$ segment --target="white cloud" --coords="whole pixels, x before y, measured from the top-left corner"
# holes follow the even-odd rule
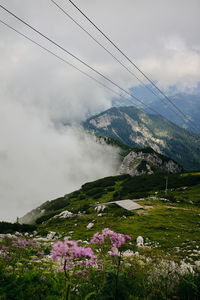
[[[148,57],[140,61],[142,67],[146,69],[147,73],[151,74],[151,78],[158,82],[159,86],[166,90],[170,86],[176,85],[177,89],[184,90],[184,89],[193,88],[197,86],[199,81],[200,57],[197,52],[189,48],[182,39],[175,37],[170,37],[166,39],[162,39],[163,51],[162,55],[159,57],[154,56]]]
[[[51,123],[39,116],[34,115],[26,110],[21,105],[8,102],[2,106],[0,114],[1,125],[0,130],[1,141],[0,142],[0,166],[1,170],[0,179],[0,193],[1,209],[0,218],[8,219],[12,219],[25,213],[36,206],[47,200],[55,198],[79,188],[82,183],[113,174],[118,162],[118,156],[116,150],[107,146],[102,146],[96,143],[93,138],[83,133],[81,129],[70,127],[58,130]]]

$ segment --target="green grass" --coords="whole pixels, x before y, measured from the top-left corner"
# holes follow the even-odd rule
[[[63,197],[63,202],[68,204],[61,210],[59,202],[49,203],[51,207],[58,203],[58,210],[49,211],[47,208],[47,214],[52,213],[55,215],[64,210],[68,210],[73,213],[73,217],[66,219],[52,218],[39,225],[38,230],[40,234],[45,234],[49,231],[55,231],[65,236],[71,236],[72,239],[90,240],[94,233],[108,227],[115,231],[131,235],[134,239],[141,234],[150,245],[173,255],[186,256],[185,247],[185,243],[189,247],[200,246],[200,173],[189,173],[184,174],[169,175],[169,188],[167,196],[164,191],[165,185],[165,176],[161,174],[157,175],[132,177],[128,175],[104,178],[84,185],[80,190]],[[134,199],[145,196],[145,201],[139,202],[145,209],[137,211],[129,212],[111,203],[102,213],[102,216],[96,216],[99,214],[94,210],[96,202],[101,203],[122,199]],[[162,197],[170,199],[166,202],[156,199],[147,198],[147,196],[155,196],[155,191],[157,197]],[[85,228],[90,222],[94,222],[94,227],[90,229]]]

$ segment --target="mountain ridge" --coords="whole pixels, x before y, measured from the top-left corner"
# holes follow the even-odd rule
[[[157,152],[165,155],[175,160],[186,169],[190,170],[193,169],[200,169],[200,136],[192,132],[186,130],[173,123],[160,115],[151,114],[147,114],[140,110],[132,106],[128,107],[113,107],[95,116],[91,117],[83,123],[84,129],[98,136],[107,136],[117,140],[129,146],[138,148],[151,147]]]
[[[131,147],[121,143],[121,142],[112,139],[108,137],[97,137],[97,142],[100,142],[102,144],[106,144],[111,145],[119,149],[119,153],[121,157],[121,163],[118,169],[117,174],[121,175],[122,174],[128,174],[132,176],[136,176],[144,174],[152,174],[160,172],[161,173],[165,172],[170,173],[179,173],[183,171],[183,168],[174,160],[156,152],[152,148],[148,147],[140,149]]]
[[[200,100],[199,89],[196,90],[196,93],[186,92],[179,92],[176,88],[172,88],[172,91],[168,90],[168,96],[173,103],[178,107],[180,107],[182,111],[186,117],[180,117],[178,113],[175,113],[169,108],[172,107],[169,102],[165,101],[158,100],[158,98],[151,94],[150,95],[148,90],[142,86],[138,86],[131,89],[135,96],[143,100],[144,103],[154,109],[164,117],[181,127],[194,132],[198,134],[200,133],[200,108],[199,104]],[[130,100],[121,98],[120,100],[116,99],[112,99],[112,107],[130,106],[133,104]],[[190,120],[197,125],[194,127],[191,122],[187,122]],[[144,111],[148,113],[149,109],[145,108],[144,107]]]

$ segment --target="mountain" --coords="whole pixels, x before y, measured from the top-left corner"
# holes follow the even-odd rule
[[[84,129],[98,136],[106,136],[132,147],[140,147],[138,148],[150,147],[155,151],[161,154],[163,154],[171,158],[176,161],[186,169],[193,169],[195,170],[200,169],[200,136],[184,129],[178,126],[160,115],[147,114],[132,106],[128,107],[124,107],[112,108],[86,120],[83,124]]]
[[[134,95],[140,99],[147,105],[154,109],[163,116],[169,120],[180,126],[184,128],[192,131],[199,134],[200,132],[200,97],[199,90],[197,94],[186,93],[178,93],[175,89],[171,91],[168,91],[168,96],[173,103],[183,112],[186,117],[186,119],[183,115],[179,116],[180,115],[172,105],[166,100],[161,97],[162,100],[160,100],[152,94],[144,87],[140,86],[130,89]],[[115,98],[112,102],[112,106],[115,107],[125,106],[129,106],[133,105],[132,101],[125,99],[115,100]],[[149,109],[145,108],[144,109],[145,112],[149,112]],[[195,125],[190,123],[191,120]],[[172,112],[173,109],[176,113]],[[147,87],[151,88],[150,86]]]
[[[158,153],[149,147],[140,149],[131,147],[124,144],[118,141],[112,139],[108,137],[96,137],[97,141],[102,144],[106,144],[111,145],[118,148],[119,153],[121,158],[117,173],[121,175],[122,174],[128,174],[132,176],[138,176],[144,174],[167,173],[179,173],[183,171],[183,169],[178,163],[171,159],[165,156]]]
[[[147,174],[149,175],[157,173],[179,173],[183,170],[181,166],[180,166],[174,161],[173,160],[166,157],[160,155],[154,151],[149,151],[145,153],[144,149],[143,151],[132,151],[126,156],[125,156],[119,169],[119,174],[128,174],[132,176],[138,176],[143,174]]]
[[[184,120],[170,110],[166,109],[166,105],[161,105],[160,106],[158,101],[152,104],[152,107],[156,109],[158,112],[171,121],[182,127],[186,129],[188,129],[197,133],[200,133],[200,96],[198,95],[192,95],[180,93],[170,97],[170,98],[173,103],[178,107],[182,109],[180,110],[187,116],[184,123]],[[192,121],[192,124],[189,122]]]

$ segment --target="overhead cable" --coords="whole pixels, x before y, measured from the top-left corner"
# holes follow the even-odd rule
[[[117,95],[121,97],[122,95],[116,91],[112,89],[111,88],[100,81],[87,73],[74,65],[55,53],[34,40],[16,29],[7,23],[1,20],[0,19],[0,23],[4,24],[7,27],[11,29],[17,33],[33,43],[50,54],[54,56],[71,67],[75,69],[84,75],[101,85],[105,88],[109,90]]]
[[[108,36],[82,11],[72,0],[68,0],[88,21],[107,39],[127,60],[149,81],[149,82],[170,104],[183,116],[187,119],[187,121],[191,123],[193,127],[199,131],[199,129],[197,125],[192,121],[188,119],[188,117],[180,108],[176,106],[173,102],[148,76],[124,53]],[[185,119],[184,120],[185,122]]]
[[[67,50],[62,46],[57,43],[50,38],[45,35],[22,19],[10,11],[6,8],[4,6],[0,5],[0,9],[1,8],[14,17],[25,25],[27,26],[37,33],[41,36],[49,41],[69,55],[74,58],[85,66],[87,67],[105,79],[110,83],[121,90],[122,91],[126,94],[128,95],[135,100],[155,113],[159,115],[159,113],[154,109],[145,104],[144,102],[134,95],[123,88],[119,85],[103,74],[94,68],[89,65],[89,64],[85,62],[81,59]]]
[[[151,89],[139,78],[127,67],[114,55],[104,46],[91,34],[79,23],[65,10],[58,4],[53,0],[49,0],[70,19],[94,41],[102,48],[114,59],[124,68],[133,76],[146,88],[157,97],[159,98],[159,96]]]
[[[60,10],[70,19],[94,41],[102,48],[114,59],[125,69],[134,77],[147,89],[155,96],[160,100],[164,102],[163,103],[168,105],[169,104],[165,102],[163,98],[159,98],[161,97],[157,94],[147,85],[138,77],[127,67],[114,55],[104,46],[92,35],[79,23],[65,10],[58,4],[53,0],[49,0]],[[173,110],[170,106],[168,106],[168,110],[169,108],[173,113],[177,115],[177,112]],[[182,117],[178,115],[179,118],[182,119]]]

